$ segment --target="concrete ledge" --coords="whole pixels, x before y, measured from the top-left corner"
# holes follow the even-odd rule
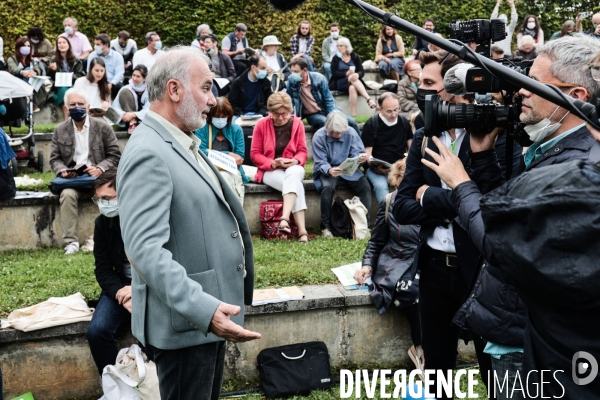
[[[43,246],[54,247],[63,247],[62,228],[60,224],[60,215],[59,196],[51,195],[41,199],[27,199],[11,200],[3,203],[3,208],[0,212],[2,220],[2,228],[0,232],[0,251],[17,248],[22,249],[38,248]],[[261,223],[259,217],[260,203],[269,200],[282,200],[281,192],[263,184],[251,183],[245,186],[246,192],[244,203],[244,208],[251,232],[256,235],[261,234]],[[78,234],[80,243],[84,243],[86,239],[92,235],[94,230],[94,222],[99,213],[97,206],[91,202],[91,196],[79,202]],[[304,180],[307,209],[305,214],[306,226],[310,229],[318,229],[320,225],[320,195],[316,190],[312,180]],[[338,187],[336,194],[344,199],[351,198],[356,194],[342,183]],[[373,193],[372,195],[371,222],[374,223],[377,211],[377,204]]]
[[[225,373],[225,378],[257,379],[256,357],[261,350],[276,346],[313,341],[323,341],[328,347],[331,365],[335,367],[350,363],[364,365],[375,362],[380,366],[411,365],[406,350],[411,346],[410,329],[402,311],[394,308],[381,316],[371,304],[370,297],[366,291],[346,291],[340,285],[302,286],[306,299],[256,307],[247,306],[245,328],[262,333],[262,339],[245,343],[227,343]],[[89,323],[78,323],[28,333],[18,332],[11,329],[0,330],[0,363],[3,369],[5,397],[10,398],[31,390],[36,399],[97,399],[101,394],[98,376],[85,335]],[[459,348],[459,358],[467,360],[476,360],[473,346],[464,346],[461,341]],[[128,333],[119,344],[121,348],[137,341]]]

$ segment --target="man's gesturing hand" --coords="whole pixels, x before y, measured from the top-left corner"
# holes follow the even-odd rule
[[[433,141],[439,150],[439,155],[427,147],[426,151],[433,159],[436,163],[423,159],[421,160],[424,165],[430,168],[452,189],[462,183],[471,179],[465,170],[461,160],[448,149],[437,137],[432,137]]]
[[[209,331],[218,336],[232,342],[244,342],[261,338],[261,334],[256,332],[250,331],[243,328],[232,321],[231,322],[230,316],[239,314],[241,308],[237,306],[221,302],[214,315],[209,326]]]

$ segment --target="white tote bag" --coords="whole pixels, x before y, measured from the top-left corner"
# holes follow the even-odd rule
[[[138,345],[134,344],[129,348],[121,349],[117,357],[115,365],[109,365],[104,368],[102,376],[102,387],[104,395],[100,400],[160,400],[160,396],[156,366],[153,361],[149,361]]]
[[[367,213],[368,211],[357,196],[355,196],[351,199],[344,200],[344,202],[348,209],[353,223],[354,237],[356,239],[363,239],[369,237],[370,233],[368,228]]]

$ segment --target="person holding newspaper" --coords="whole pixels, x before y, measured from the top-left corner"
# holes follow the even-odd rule
[[[349,127],[347,117],[342,111],[334,110],[327,117],[324,127],[318,130],[313,137],[312,143],[314,163],[313,176],[315,187],[321,194],[321,222],[322,236],[329,238],[333,237],[330,227],[332,202],[336,187],[342,180],[356,192],[364,206],[370,211],[371,205],[371,188],[366,178],[358,168],[359,164],[366,162],[368,157],[360,137],[356,131]],[[367,213],[367,222],[369,217]]]

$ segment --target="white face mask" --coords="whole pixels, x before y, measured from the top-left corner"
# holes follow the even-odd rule
[[[540,143],[546,138],[556,132],[560,127],[562,122],[570,112],[568,112],[556,123],[552,124],[551,119],[561,106],[557,106],[557,107],[549,118],[544,118],[539,122],[533,125],[527,125],[523,128],[527,133],[531,141],[535,143]]]
[[[391,122],[387,119],[380,113],[379,115],[381,119],[384,123],[385,125],[390,126],[396,125],[398,121],[398,120],[397,116],[395,120]]]
[[[335,31],[337,32],[331,32],[331,36],[333,39],[337,39],[339,36],[339,32]]]
[[[534,23],[536,22],[528,22],[527,24],[527,28],[531,30],[533,30],[534,29],[536,24]]]

